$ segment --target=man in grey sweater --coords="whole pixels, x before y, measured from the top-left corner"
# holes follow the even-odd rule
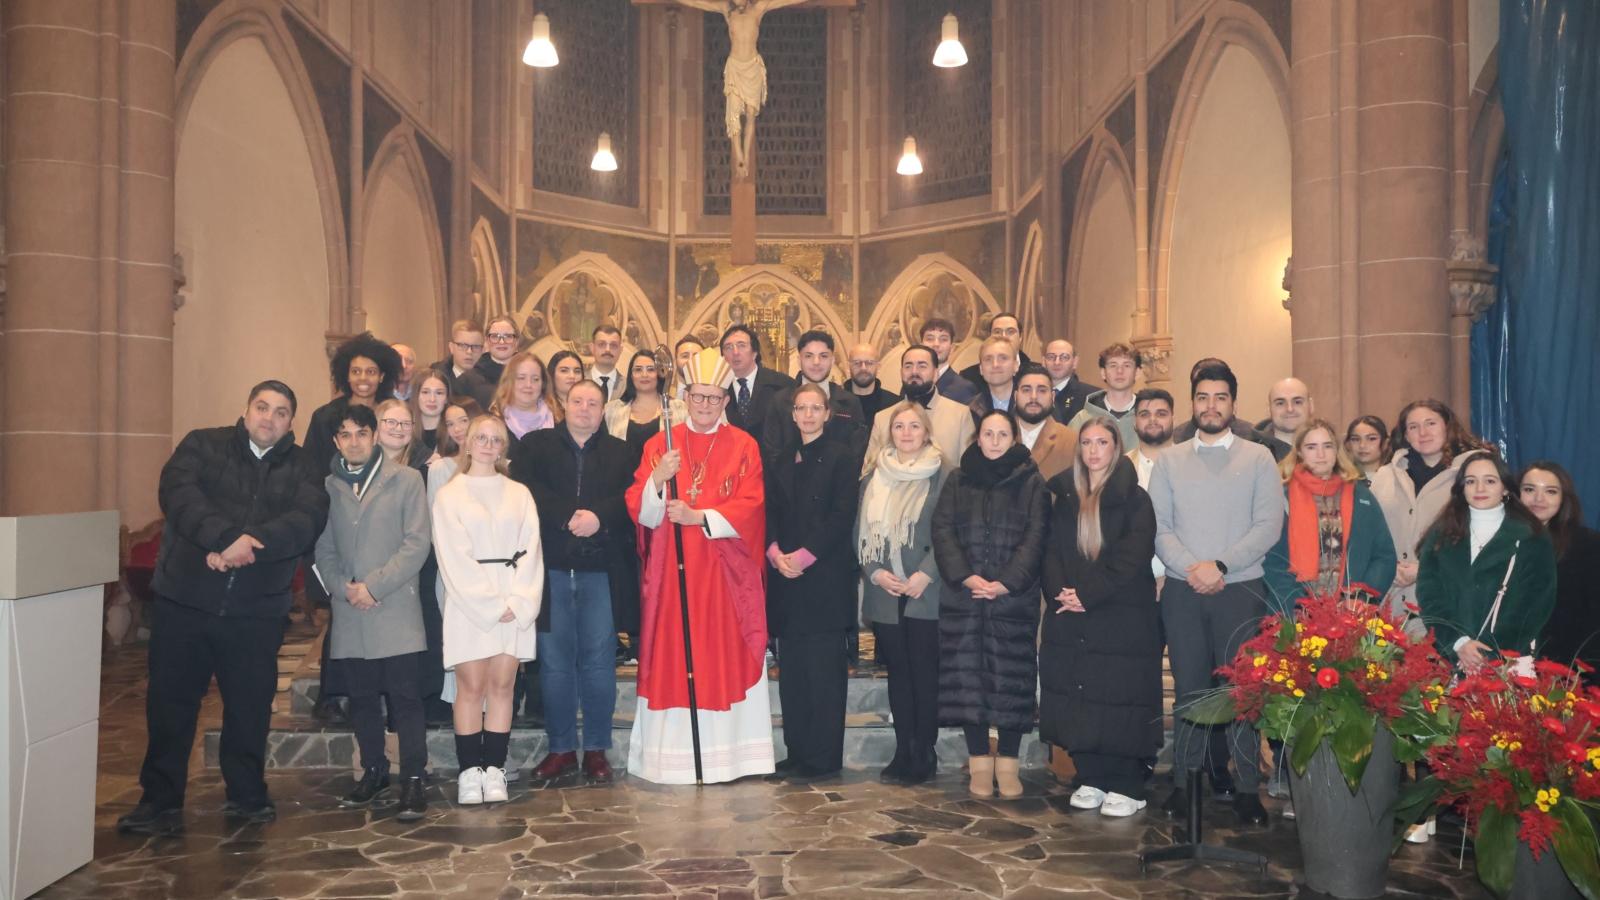
[[[1213,670],[1231,661],[1241,644],[1255,633],[1255,622],[1269,611],[1263,576],[1263,558],[1278,540],[1284,517],[1283,485],[1268,449],[1237,437],[1231,430],[1238,381],[1228,367],[1221,363],[1201,367],[1192,376],[1192,402],[1196,439],[1165,450],[1157,459],[1150,476],[1149,491],[1157,520],[1156,553],[1168,576],[1160,602],[1178,708],[1192,702],[1213,686]],[[1242,822],[1265,824],[1267,818],[1258,794],[1260,782],[1259,735],[1247,722],[1229,725],[1229,745],[1239,778],[1234,807]],[[1182,816],[1189,802],[1183,786],[1186,771],[1202,768],[1207,745],[1204,728],[1188,722],[1175,716],[1175,778],[1180,786],[1164,807],[1169,815]]]

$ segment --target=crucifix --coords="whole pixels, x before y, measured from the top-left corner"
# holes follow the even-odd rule
[[[725,130],[732,147],[733,170],[731,174],[732,262],[737,265],[755,264],[755,186],[753,153],[756,120],[767,98],[767,75],[765,63],[757,48],[761,22],[766,13],[780,8],[809,4],[814,7],[855,7],[857,0],[632,0],[637,5],[681,5],[723,16],[729,29],[730,53],[724,67]]]

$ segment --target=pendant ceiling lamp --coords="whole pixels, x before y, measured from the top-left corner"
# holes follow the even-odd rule
[[[596,171],[609,172],[617,170],[618,164],[612,150],[610,133],[602,132],[599,137],[596,151],[591,162],[591,169]]]
[[[944,68],[951,68],[963,66],[968,62],[967,54],[959,39],[959,28],[957,19],[952,12],[943,17],[941,28],[941,40],[934,54],[932,61],[933,65]]]
[[[904,139],[903,152],[896,169],[897,173],[901,175],[917,175],[923,173],[923,167],[917,152],[915,137],[908,136]]]
[[[522,57],[524,64],[534,67],[545,68],[557,66],[559,60],[557,52],[550,38],[550,26],[548,18],[545,14],[539,13],[534,16],[531,35]]]

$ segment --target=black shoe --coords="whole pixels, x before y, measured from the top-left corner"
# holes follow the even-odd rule
[[[231,801],[226,802],[222,809],[225,816],[243,819],[251,823],[262,824],[276,821],[276,808],[271,800],[263,800],[258,802],[246,803]]]
[[[1170,819],[1180,820],[1187,817],[1189,806],[1188,792],[1180,788],[1172,792],[1162,806],[1163,813]]]
[[[327,724],[349,724],[348,698],[343,696],[334,696],[318,700],[313,709],[312,716],[320,722]]]
[[[1268,823],[1268,815],[1257,793],[1253,792],[1245,792],[1237,795],[1233,801],[1233,806],[1241,824],[1263,826]]]
[[[798,764],[784,775],[784,780],[793,784],[808,784],[837,777],[839,773],[838,769],[826,771],[802,764]]]
[[[408,777],[401,782],[401,791],[396,818],[400,821],[415,821],[424,817],[427,809],[423,779],[419,777]]]
[[[890,763],[879,772],[879,782],[895,785],[904,785],[910,769],[910,753],[905,750],[898,748]]]
[[[786,758],[775,763],[774,770],[776,774],[785,774],[797,767],[798,763],[791,758]]]
[[[937,773],[938,761],[935,749],[931,746],[912,749],[911,759],[906,768],[902,783],[906,786],[912,786],[925,783],[933,779]]]
[[[1236,793],[1235,783],[1226,767],[1209,772],[1213,796],[1219,799],[1229,799],[1234,797]]]
[[[387,769],[368,768],[352,791],[340,800],[340,805],[347,808],[368,806],[389,789],[391,782]]]
[[[174,834],[182,831],[184,826],[181,807],[160,807],[148,802],[141,802],[134,809],[117,820],[117,831],[125,833],[138,833],[158,836]]]

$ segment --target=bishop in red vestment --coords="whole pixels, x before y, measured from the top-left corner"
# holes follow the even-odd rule
[[[664,433],[646,442],[634,484],[625,497],[630,513],[639,524],[639,549],[642,559],[641,626],[637,708],[629,746],[628,772],[664,784],[693,784],[695,779],[689,715],[681,604],[676,564],[675,533],[682,533],[704,782],[722,782],[775,770],[765,653],[766,648],[763,473],[757,444],[748,434],[721,421],[732,373],[715,348],[693,356],[683,370],[690,421],[671,426],[673,450],[668,452]],[[679,500],[672,500],[666,490],[667,481],[676,480]]]

